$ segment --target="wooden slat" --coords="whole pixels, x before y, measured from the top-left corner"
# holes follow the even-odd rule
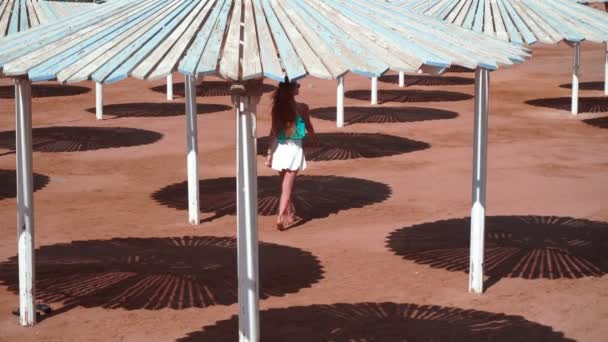
[[[303,64],[280,24],[273,10],[272,9],[268,0],[261,0],[262,7],[264,12],[276,45],[278,49],[283,67],[287,75],[290,80],[297,80],[306,76],[307,72]]]
[[[312,26],[310,21],[306,21],[301,12],[294,8],[293,2],[279,2],[283,10],[289,17],[310,46],[315,46],[315,52],[324,64],[324,65],[335,79],[336,78],[346,73],[349,69],[350,60],[346,59],[341,56],[341,48],[334,45],[327,44],[326,42]]]
[[[260,0],[253,0],[253,6],[259,45],[260,49],[260,57],[264,76],[279,82],[283,81],[285,76],[274,45],[271,32],[261,5]]]
[[[9,21],[11,14],[12,8],[12,4],[14,0],[4,0],[0,5],[0,38],[1,38],[7,35]]]
[[[262,78],[263,72],[257,34],[257,30],[255,30],[255,14],[252,0],[245,0],[244,3],[245,12],[244,19],[244,28],[245,26],[244,35],[243,49],[242,72],[242,79],[245,80]]]
[[[212,1],[204,0],[199,2],[196,6],[173,32],[145,59],[131,72],[131,76],[141,79],[146,78],[155,67],[162,61],[161,67],[156,69],[155,75],[149,79],[156,79],[161,77],[165,77],[170,74],[178,59],[188,46],[193,37],[212,5]]]
[[[228,28],[227,26],[230,13],[230,9],[232,6],[232,0],[227,0],[222,8],[217,21],[211,32],[202,52],[199,58],[195,73],[197,76],[202,75],[206,75],[216,73],[217,71],[223,39]]]
[[[38,26],[40,23],[37,14],[34,9],[33,2],[33,0],[27,0],[26,4],[28,13],[29,14],[28,16],[32,27]]]
[[[295,50],[305,66],[308,74],[323,79],[332,79],[332,76],[319,57],[304,38],[283,10],[279,5],[278,1],[272,0],[271,3],[274,11],[277,17]]]
[[[8,33],[10,35],[19,32],[19,14],[20,2],[19,0],[15,0],[15,1],[12,6],[11,17],[9,22]]]
[[[229,23],[228,32],[225,39],[223,55],[220,61],[219,70],[220,75],[231,80],[238,80],[240,75],[240,63],[239,58],[241,42],[240,38],[241,28],[242,0],[235,0],[233,7],[231,18]]]

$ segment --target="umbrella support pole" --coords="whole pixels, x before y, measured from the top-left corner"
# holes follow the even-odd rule
[[[186,117],[187,145],[187,168],[188,198],[189,223],[195,225],[200,224],[199,187],[198,152],[197,113],[195,85],[195,79],[193,76],[185,75]]]
[[[378,103],[378,77],[372,77],[371,82],[371,104],[373,105],[377,105]]]
[[[99,120],[103,120],[103,85],[100,83],[96,83],[96,119]]]
[[[236,109],[237,151],[237,223],[238,292],[239,312],[239,342],[258,342],[260,338],[259,331],[259,301],[258,270],[258,236],[257,177],[256,144],[256,110],[261,94],[253,95],[241,84],[232,86],[232,100]],[[253,83],[253,87],[256,92],[261,91],[261,84]]]
[[[17,78],[15,80],[16,140],[17,202],[18,214],[17,218],[19,282],[19,304],[20,325],[25,326],[33,326],[36,322],[35,287],[34,228],[33,176],[32,138],[31,83],[27,78]]]
[[[605,78],[604,83],[604,95],[607,96],[608,96],[608,42],[605,42],[605,70],[604,74]],[[606,3],[606,6],[608,6],[608,3]]]
[[[402,88],[405,86],[405,73],[402,71],[400,71],[399,74],[399,87]]]
[[[473,205],[471,210],[470,247],[469,288],[469,292],[480,294],[483,293],[483,281],[484,277],[483,272],[484,256],[485,224],[486,189],[487,161],[487,141],[489,97],[489,71],[479,67],[476,71],[475,100],[474,156],[473,163],[472,198]]]
[[[173,75],[171,74],[170,73],[167,77],[166,82],[166,87],[167,93],[166,91],[167,101],[171,101],[174,99],[173,88]]]
[[[579,82],[580,60],[580,43],[575,43],[574,46],[573,70],[572,81],[572,97],[571,112],[574,116],[578,114],[579,100]]]
[[[336,117],[336,125],[339,129],[340,128],[344,127],[344,76],[342,76],[337,78],[337,94]]]

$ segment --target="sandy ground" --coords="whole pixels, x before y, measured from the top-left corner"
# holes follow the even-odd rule
[[[347,127],[338,130],[334,124],[335,82],[305,79],[300,98],[313,109],[315,129],[322,133],[322,147],[309,150],[310,163],[296,190],[297,207],[307,222],[284,233],[273,228],[277,181],[259,156],[260,208],[262,341],[604,341],[608,331],[608,100],[603,97],[603,48],[587,42],[582,47],[581,111],[577,118],[568,113],[572,50],[564,45],[537,48],[530,63],[492,73],[488,177],[487,292],[481,296],[467,293],[467,244],[471,186],[474,73],[452,72],[440,77],[408,77],[408,87],[399,89],[393,76],[380,81],[380,106],[369,106],[369,80],[352,74],[346,78]],[[105,87],[106,121],[95,121],[93,84],[85,83],[70,87],[36,86],[33,112],[35,135],[37,281],[38,297],[56,310],[33,328],[22,329],[11,312],[17,305],[13,135],[14,113],[9,79],[0,81],[0,341],[236,341],[236,267],[234,197],[235,155],[234,114],[222,81],[208,77],[200,89],[198,117],[203,221],[199,226],[188,225],[185,205],[185,129],[183,98],[166,103],[161,82],[151,83],[129,80]],[[259,107],[258,127],[261,138],[269,129],[270,92],[266,93]]]

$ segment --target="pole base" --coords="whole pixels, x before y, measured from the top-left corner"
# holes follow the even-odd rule
[[[47,304],[41,303],[39,304],[37,304],[36,307],[37,314],[42,314],[40,313],[47,315],[53,312],[52,308]],[[20,309],[16,309],[12,311],[12,314],[16,316],[20,316]]]

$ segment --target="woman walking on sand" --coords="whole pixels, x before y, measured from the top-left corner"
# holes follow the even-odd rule
[[[281,178],[281,193],[277,221],[277,229],[283,231],[296,222],[295,208],[291,198],[293,189],[298,172],[306,169],[306,162],[302,144],[302,140],[308,133],[316,144],[316,137],[309,115],[309,108],[306,104],[297,102],[295,96],[299,94],[300,83],[286,81],[280,83],[278,88],[273,95],[272,118],[272,124],[270,134],[270,144],[267,154],[266,166],[278,171]]]

